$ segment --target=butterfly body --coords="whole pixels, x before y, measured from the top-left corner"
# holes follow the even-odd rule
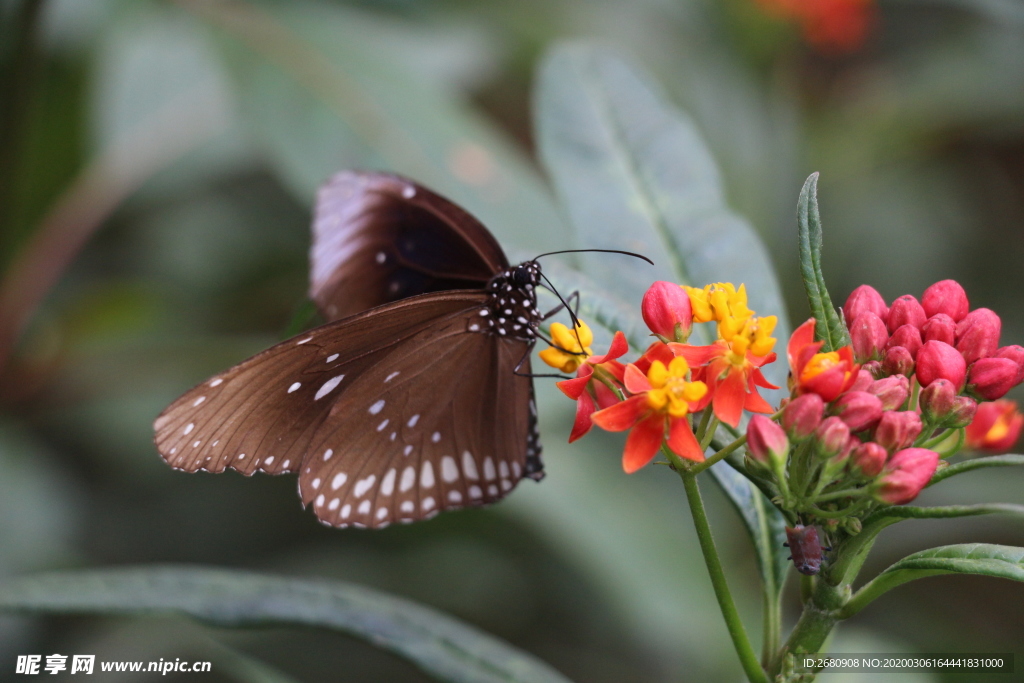
[[[336,176],[321,192],[314,227],[310,293],[329,323],[281,343],[200,384],[170,405],[155,421],[157,449],[171,466],[184,471],[298,473],[300,498],[326,525],[376,527],[428,518],[444,510],[487,504],[503,498],[523,477],[543,478],[529,360],[540,318],[535,291],[541,272],[535,260],[510,267],[493,237],[470,215],[429,191],[395,175],[347,173]]]

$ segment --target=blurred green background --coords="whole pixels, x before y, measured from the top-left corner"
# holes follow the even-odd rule
[[[169,470],[151,444],[151,419],[183,390],[278,340],[304,300],[313,191],[332,171],[352,167],[400,171],[442,192],[480,216],[514,257],[571,245],[568,228],[534,159],[530,90],[541,55],[558,40],[586,38],[611,46],[657,77],[669,98],[694,118],[720,165],[731,205],[757,228],[773,255],[795,322],[808,315],[796,269],[795,204],[804,177],[820,170],[825,272],[838,303],[859,283],[872,283],[888,300],[951,276],[964,284],[973,302],[1003,315],[1003,344],[1024,342],[1024,8],[1017,0],[880,0],[865,44],[843,55],[811,48],[789,22],[767,15],[755,0],[329,0],[294,2],[0,0],[0,257],[19,297],[45,294],[5,365],[0,386],[0,576],[42,569],[157,562],[199,563],[359,581],[436,606],[532,652],[578,682],[737,681],[742,677],[712,595],[678,481],[658,467],[623,476],[619,435],[595,434],[571,447],[566,444],[573,406],[539,379],[547,480],[526,483],[494,509],[446,514],[430,522],[378,532],[326,530],[298,506],[293,477],[187,475]],[[2,618],[0,622],[0,680],[12,679],[16,654],[95,653],[99,659],[211,659],[215,671],[203,680],[234,680],[212,642],[250,653],[303,681],[426,681],[408,664],[344,637],[310,630],[223,631],[176,619]],[[1006,652],[1015,650],[1024,669],[1024,588],[994,579],[943,576],[904,586],[840,628],[832,650],[871,652]],[[911,551],[948,543],[979,541],[1024,546],[1020,522],[981,518],[958,521],[912,521],[885,532],[867,568],[867,576]],[[750,629],[758,629],[757,571],[741,522],[710,483],[705,488],[717,539]],[[990,468],[924,492],[921,503],[1024,502],[1024,473]],[[12,271],[27,248],[49,243],[38,270]],[[929,680],[969,681],[970,675],[952,673]],[[797,598],[792,584],[786,608],[795,617]],[[60,276],[47,290],[47,271]]]

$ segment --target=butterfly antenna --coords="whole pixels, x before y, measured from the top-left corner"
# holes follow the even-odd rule
[[[641,259],[652,265],[655,265],[653,261],[647,257],[637,253],[622,250],[600,249],[569,249],[544,253],[534,258],[535,260],[545,256],[568,253],[584,253],[588,252],[611,253],[627,255]]]
[[[540,275],[547,284],[549,289],[553,292],[568,312],[573,323],[574,329],[576,329],[579,325],[579,320],[567,302],[563,298],[548,278],[541,271]]]

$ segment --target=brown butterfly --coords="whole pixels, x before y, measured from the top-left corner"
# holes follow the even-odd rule
[[[481,223],[455,204],[402,177],[376,173],[342,172],[320,189],[313,226],[310,296],[329,323],[274,346],[202,383],[173,402],[155,421],[155,442],[161,455],[174,468],[190,472],[299,473],[299,497],[325,525],[381,528],[395,521],[409,522],[432,517],[440,511],[492,503],[507,495],[523,477],[543,478],[529,358],[541,319],[535,292],[542,274],[536,259],[511,267],[497,242]]]

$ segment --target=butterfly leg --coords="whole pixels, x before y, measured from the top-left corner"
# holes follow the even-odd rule
[[[541,320],[547,320],[559,312],[564,308],[568,307],[573,317],[578,316],[578,312],[580,300],[580,295],[577,289],[565,298],[565,303],[561,303],[557,306],[546,313],[541,318]],[[575,299],[575,306],[568,306],[568,302],[573,300]]]
[[[532,351],[532,345],[523,355],[514,368],[514,374],[518,376],[534,378],[543,377],[547,377],[563,379],[573,379],[566,375],[558,373],[528,373],[520,372],[523,363],[527,361]]]

